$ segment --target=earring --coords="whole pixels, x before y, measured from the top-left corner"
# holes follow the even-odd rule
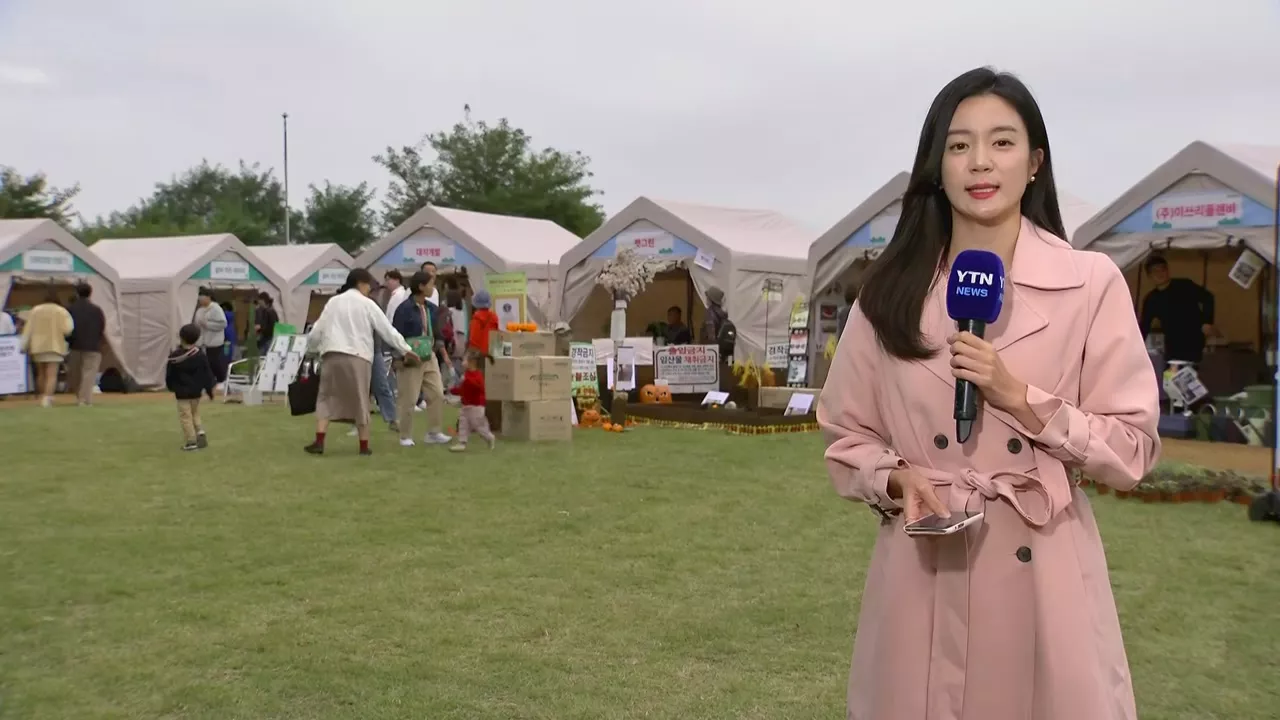
[[[1035,175],[1031,175],[1030,178],[1029,182],[1034,182],[1036,178]]]

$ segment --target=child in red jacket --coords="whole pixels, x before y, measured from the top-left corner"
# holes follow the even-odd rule
[[[492,363],[492,357],[475,349],[471,349],[466,354],[463,365],[464,372],[461,383],[449,391],[461,397],[461,404],[456,441],[449,449],[455,452],[466,451],[469,432],[474,432],[480,435],[487,443],[490,449],[494,447],[496,440],[485,414],[486,399],[484,374],[481,369],[482,364],[487,360]]]

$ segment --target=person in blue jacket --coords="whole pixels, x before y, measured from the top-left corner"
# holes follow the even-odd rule
[[[223,302],[221,305],[226,318],[225,339],[224,347],[227,366],[236,360],[236,353],[238,345],[238,336],[235,324],[235,315],[233,307],[230,302]]]

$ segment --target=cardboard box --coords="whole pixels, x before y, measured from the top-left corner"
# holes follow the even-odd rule
[[[492,400],[509,402],[518,401],[535,401],[541,398],[540,371],[540,359],[536,357],[496,357],[485,373],[487,397]]]
[[[533,441],[571,441],[572,437],[571,400],[560,400],[521,402],[504,402],[502,407],[503,427],[503,436],[511,439]]]
[[[539,357],[540,369],[539,376],[540,400],[569,400],[572,396],[572,359],[568,357],[550,356]]]
[[[786,409],[792,395],[796,393],[812,395],[814,398],[812,408],[816,409],[822,390],[817,388],[761,387],[759,391],[758,403],[760,408],[767,408]]]
[[[554,335],[550,332],[512,332],[499,330],[490,332],[490,353],[494,358],[507,357],[531,357],[556,355],[556,347]]]

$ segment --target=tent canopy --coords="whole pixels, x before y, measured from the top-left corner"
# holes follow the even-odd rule
[[[656,260],[671,260],[688,271],[699,298],[706,305],[706,290],[715,285],[725,293],[725,308],[738,329],[739,351],[761,356],[769,345],[785,343],[792,301],[807,295],[806,252],[814,233],[790,218],[769,210],[735,209],[638,198],[562,256],[559,269],[563,278],[562,319],[571,320],[586,306],[601,269],[625,247]],[[765,279],[783,283],[781,291],[765,299],[764,290]]]
[[[337,245],[330,244],[301,244],[258,246],[253,250],[261,260],[283,278],[286,285],[283,293],[285,297],[281,315],[283,322],[291,323],[301,328],[307,321],[313,294],[332,295],[344,284],[348,273],[355,263],[354,259]]]
[[[862,203],[812,243],[808,252],[808,268],[813,281],[812,293],[816,296],[831,286],[857,261],[876,257],[892,238],[902,209],[902,198],[907,188],[910,177],[909,173],[900,172],[878,189]],[[1058,194],[1060,209],[1068,239],[1096,210],[1091,204],[1059,188]]]
[[[265,292],[280,303],[288,286],[283,277],[232,234],[100,240],[92,250],[120,274],[121,319],[126,339],[127,358],[140,385],[163,388],[165,364],[180,327],[193,318],[199,287],[256,293]],[[238,317],[248,314],[237,311]]]
[[[91,300],[101,308],[106,319],[104,368],[117,367],[126,375],[133,376],[125,351],[121,320],[119,291],[120,281],[117,271],[55,221],[46,219],[0,220],[0,309],[8,303],[13,285],[46,283],[65,284],[87,283],[93,290]]]
[[[1274,264],[1274,222],[1277,168],[1280,164],[1280,147],[1212,145],[1198,140],[1187,146],[1078,228],[1071,240],[1076,248],[1100,251],[1110,256],[1123,269],[1128,269],[1157,249],[1205,250],[1243,245]]]
[[[579,242],[580,238],[552,221],[443,208],[427,205],[356,257],[355,265],[380,271],[388,269],[415,270],[424,262],[432,261],[443,271],[466,267],[473,290],[484,289],[484,275],[496,273],[524,272],[528,282],[527,296],[531,314],[544,323],[555,316],[554,301],[558,294],[554,289],[558,278],[558,264],[562,255]]]

